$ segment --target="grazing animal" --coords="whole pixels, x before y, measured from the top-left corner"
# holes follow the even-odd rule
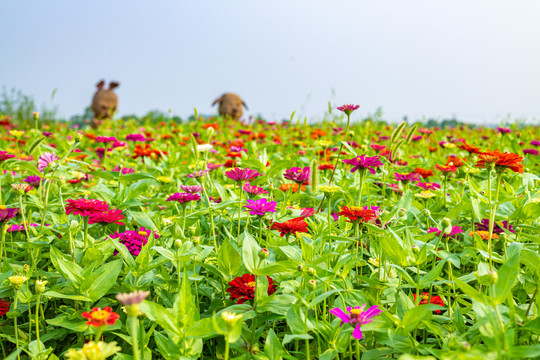
[[[219,114],[224,117],[232,118],[234,120],[238,120],[242,116],[243,112],[242,106],[248,109],[246,103],[237,95],[233,93],[226,93],[219,97],[212,103],[212,107],[213,106],[219,103]]]
[[[97,128],[98,126],[103,120],[111,118],[116,111],[118,103],[118,98],[114,90],[116,88],[119,86],[119,82],[110,82],[108,89],[104,89],[105,81],[101,80],[97,85],[97,90],[93,97],[92,104],[91,108],[94,114],[91,124],[92,128]]]

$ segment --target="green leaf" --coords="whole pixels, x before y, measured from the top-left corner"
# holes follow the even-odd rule
[[[428,273],[424,275],[420,278],[419,287],[420,288],[425,288],[431,285],[433,281],[435,281],[440,274],[446,262],[446,260],[440,260],[434,269],[433,269]]]
[[[236,275],[241,266],[242,262],[241,256],[235,248],[230,244],[230,240],[224,239],[223,243],[219,250],[218,255],[218,268],[223,272],[231,277]]]
[[[456,277],[454,280],[456,284],[466,295],[479,302],[483,304],[489,304],[485,295],[480,293],[477,289],[475,289],[458,278]]]
[[[176,320],[171,314],[169,310],[163,306],[149,301],[145,300],[141,303],[140,307],[142,311],[150,320],[155,322],[168,332],[169,334],[177,337],[181,337],[181,331],[177,324]],[[157,332],[154,333],[157,334]]]
[[[494,296],[496,304],[501,304],[506,299],[508,294],[511,290],[516,280],[519,273],[519,258],[521,249],[524,245],[520,243],[513,243],[508,247],[507,252],[508,260],[498,269],[498,279],[494,286]]]
[[[127,210],[127,213],[132,216],[135,221],[141,226],[155,231],[158,230],[154,223],[153,222],[148,216],[146,213],[137,211]]]
[[[184,272],[180,292],[177,297],[173,307],[173,313],[176,317],[177,327],[186,331],[192,326],[194,325],[196,321],[200,319],[200,313],[195,305],[191,291],[191,286],[186,272]]]
[[[64,293],[60,293],[55,291],[47,291],[42,295],[53,298],[66,299],[78,301],[93,301],[93,300],[84,296],[78,295],[72,295]]]
[[[283,349],[281,344],[278,338],[273,329],[269,329],[268,333],[264,347],[264,352],[270,360],[282,360]]]
[[[257,270],[260,264],[259,252],[261,251],[261,247],[257,243],[255,239],[249,232],[245,231],[243,234],[242,259],[244,264],[249,272],[257,275]]]
[[[89,288],[87,293],[90,298],[94,302],[98,300],[102,297],[114,286],[119,275],[122,267],[123,262],[122,259],[118,259],[103,265],[94,272],[93,275],[99,274],[97,277]]]
[[[422,320],[429,320],[431,317],[433,309],[433,304],[426,304],[424,305],[416,306],[408,310],[405,314],[403,318],[402,324],[405,333],[409,333],[413,330],[419,325]],[[441,309],[440,305],[436,307],[435,311]]]
[[[64,255],[58,249],[51,245],[50,252],[51,260],[55,266],[65,278],[69,279],[78,285],[82,282],[83,278],[82,274],[83,270],[80,266],[75,263],[65,259]]]

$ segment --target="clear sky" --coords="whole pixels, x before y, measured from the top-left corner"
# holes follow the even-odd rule
[[[411,119],[456,117],[469,122],[484,123],[501,121],[508,116],[540,120],[540,0],[454,0],[450,1],[380,0],[273,0],[269,1],[239,0],[161,0],[149,1],[127,0],[62,1],[54,0],[0,1],[0,86],[19,89],[34,96],[38,104],[57,105],[62,117],[81,114],[90,101],[96,83],[101,79],[119,81],[119,114],[142,114],[154,108],[187,117],[197,107],[200,113],[214,113],[210,103],[224,91],[240,93],[249,106],[248,114],[260,114],[270,120],[287,119],[292,111],[315,120],[325,113],[329,99],[335,105],[354,103],[362,105],[357,116],[366,116],[382,106],[385,118],[396,122],[406,115]],[[55,88],[57,92],[53,102],[49,98]]]

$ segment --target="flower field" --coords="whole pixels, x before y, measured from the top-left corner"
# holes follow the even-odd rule
[[[235,121],[218,117],[199,117],[180,123],[168,118],[106,121],[97,129],[76,130],[63,123],[41,124],[37,113],[33,128],[19,128],[1,116],[0,164],[0,357],[4,359],[140,360],[215,359],[509,359],[540,358],[540,252],[540,128],[531,126],[427,128],[421,124],[390,124],[371,118],[353,124],[349,118],[359,106],[345,105],[332,110],[317,125],[298,121],[275,123],[254,119]]]

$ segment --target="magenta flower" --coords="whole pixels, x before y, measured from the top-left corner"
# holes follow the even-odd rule
[[[27,183],[32,186],[32,187],[37,188],[40,186],[40,182],[41,180],[40,176],[34,175],[30,175],[26,179],[22,180]]]
[[[204,175],[208,173],[208,170],[199,170],[191,174],[188,174],[187,177],[196,178],[200,178],[204,176]]]
[[[119,172],[123,175],[130,174],[134,173],[136,171],[132,168],[126,168],[124,167],[120,168],[117,164],[111,171],[115,172]]]
[[[121,209],[113,209],[105,211],[92,213],[89,217],[89,224],[93,224],[97,223],[106,224],[112,223],[120,225],[125,225],[121,221],[124,217]]]
[[[199,201],[200,199],[200,195],[196,194],[188,193],[174,193],[174,194],[170,196],[165,200],[168,201],[176,201],[182,204],[192,201]]]
[[[253,215],[264,216],[265,214],[266,213],[271,212],[275,212],[276,210],[276,202],[272,201],[268,202],[269,201],[265,198],[260,198],[262,199],[254,200],[249,199],[248,198],[247,203],[244,207],[250,210],[250,214]]]
[[[86,216],[90,216],[97,213],[109,210],[109,207],[107,203],[96,199],[68,199],[65,207],[67,215],[71,214],[76,215]]]
[[[452,226],[451,231],[448,233],[444,232],[443,237],[456,238],[458,234],[463,233],[464,231],[461,227],[457,226]],[[430,233],[436,233],[437,236],[440,236],[441,232],[442,231],[437,228],[429,228],[427,232]]]
[[[142,248],[148,241],[151,231],[150,229],[146,229],[142,226],[139,231],[135,231],[131,230],[120,233],[116,232],[115,234],[110,235],[110,238],[118,239],[119,242],[126,246],[129,252],[134,256],[138,256]],[[154,233],[155,239],[159,238],[158,234]],[[115,252],[115,256],[116,254],[119,252]]]
[[[25,226],[23,225],[16,224],[12,224],[7,230],[7,232],[20,232],[25,231]],[[38,227],[38,225],[34,223],[32,223],[28,225],[32,227]]]
[[[512,130],[508,128],[498,127],[497,126],[497,131],[502,134],[511,133],[512,133]]]
[[[261,174],[256,171],[249,168],[242,169],[238,168],[236,168],[226,172],[225,175],[226,176],[231,179],[239,183],[241,183],[245,181],[249,181],[259,176],[261,176]]]
[[[140,134],[130,134],[126,136],[126,141],[131,141],[135,142],[139,141],[143,142],[147,140],[146,139],[144,135]]]
[[[404,174],[395,173],[395,177],[397,181],[402,181],[400,182],[406,183],[419,180],[420,179],[420,175],[416,173],[402,173]]]
[[[513,233],[515,232],[512,225],[510,225],[506,220],[501,223],[502,225],[502,229],[496,221],[493,229],[493,233],[498,234],[500,234],[504,232],[503,228],[508,230],[508,231]],[[481,231],[489,231],[489,227],[490,223],[489,219],[483,219],[482,218],[481,223],[475,223],[476,229],[476,230]]]
[[[306,167],[302,168],[298,167],[292,167],[291,169],[287,169],[284,175],[285,180],[286,179],[291,180],[299,184],[301,184],[308,181],[310,176],[310,167]]]
[[[340,308],[335,308],[329,311],[331,314],[337,317],[341,320],[340,327],[345,323],[348,323],[354,326],[353,335],[354,338],[360,340],[363,336],[361,329],[361,325],[369,323],[373,321],[372,318],[381,314],[383,312],[378,307],[378,305],[371,306],[367,311],[364,311],[366,304],[365,304],[360,307],[351,308],[349,305],[347,309],[348,314]]]
[[[250,194],[255,195],[259,195],[266,194],[269,192],[264,189],[260,187],[250,185],[250,184],[246,182],[243,186],[243,190]]]
[[[44,172],[42,171],[50,165],[48,164],[50,164],[58,160],[60,160],[55,153],[43,153],[38,159],[37,167],[39,171]]]
[[[8,221],[14,217],[19,213],[19,208],[8,208],[2,205],[0,205],[0,223],[4,223]]]
[[[422,188],[427,191],[428,190],[437,190],[441,188],[440,184],[428,182],[424,183],[419,181],[415,185]]]
[[[180,190],[181,188],[184,192],[192,194],[202,192],[203,190],[202,186],[198,185],[191,185],[193,186],[185,185],[180,185]]]
[[[97,136],[95,139],[95,143],[113,143],[118,141],[116,137],[109,137],[101,136]]]
[[[8,151],[0,151],[0,162],[3,162],[9,159],[17,157],[14,155],[12,155],[7,152]]]
[[[525,154],[533,155],[537,156],[539,155],[539,151],[535,149],[524,149],[523,152]]]
[[[530,144],[534,146],[539,146],[540,148],[540,141],[536,140],[532,140]]]
[[[347,104],[336,108],[338,109],[338,110],[343,112],[348,116],[350,116],[351,113],[356,110],[360,107],[359,105]]]
[[[354,166],[351,170],[351,174],[360,169],[362,172],[367,169],[371,174],[376,174],[376,169],[384,164],[379,160],[379,156],[369,157],[363,154],[352,159],[346,159],[342,160],[343,162]]]
[[[207,167],[210,170],[214,170],[218,168],[223,166],[223,164],[209,163],[208,162]]]

